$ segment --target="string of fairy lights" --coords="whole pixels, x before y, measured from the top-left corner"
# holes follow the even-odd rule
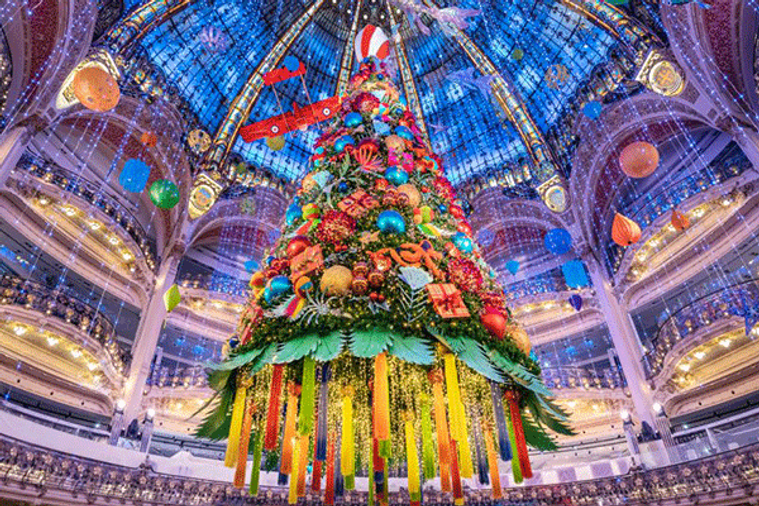
[[[138,217],[149,237],[156,237],[162,213],[145,199],[131,199],[118,194],[117,173],[125,160],[138,155],[131,146],[147,117],[148,129],[158,130],[157,103],[143,95],[128,96],[135,104],[133,115],[119,119],[123,135],[114,144],[107,138],[108,118],[79,109],[60,112],[32,142],[29,149],[47,159],[69,160],[77,181],[87,181],[98,186],[97,198],[111,199],[114,195],[127,212]],[[520,67],[514,80],[544,129],[557,119],[559,104],[605,56],[614,41],[605,39],[598,28],[583,29],[587,22],[574,14],[561,25],[578,44],[584,44],[582,61],[572,68],[565,90],[545,90],[543,65],[572,61],[578,50],[575,44],[558,47],[556,41],[529,31],[509,41],[501,40],[510,29],[485,2],[467,2],[484,11],[471,30],[480,30],[475,40],[493,40],[492,47],[483,45],[482,50],[513,72]],[[451,150],[451,179],[463,181],[487,169],[486,165],[511,161],[525,155],[524,147],[512,142],[515,131],[501,128],[492,102],[480,99],[477,89],[464,93],[445,82],[421,85],[422,76],[416,82],[423,108],[433,124],[451,122],[460,108],[485,108],[466,112],[486,125],[468,133],[475,149]],[[636,125],[638,138],[661,142],[661,153],[668,155],[662,167],[687,156],[691,171],[697,168],[710,182],[720,179],[711,161],[720,153],[702,151],[702,130],[695,131],[671,100],[660,99],[659,121],[670,123],[676,133],[662,140],[642,108],[640,91],[620,89],[609,107],[625,107],[624,122]],[[700,83],[699,89],[729,126],[732,138],[753,139],[759,127],[758,111],[746,110],[743,93],[720,69],[710,49],[690,39],[691,49],[676,52],[690,80]],[[123,279],[123,270],[104,258],[97,266],[100,283],[87,288],[79,281],[77,262],[86,256],[91,231],[83,227],[70,240],[72,244],[52,289],[57,294],[73,283],[79,298],[108,315],[117,329],[123,314],[134,310],[132,302],[115,297],[111,285]],[[759,244],[756,228],[735,208],[739,230],[721,221],[713,226],[728,247],[719,251],[705,242],[688,246],[698,252],[700,264],[719,266],[729,256],[738,258],[739,269],[714,269],[707,280],[683,280],[678,288],[695,300],[707,292],[736,284],[734,273],[741,268],[754,278],[757,267],[739,253],[746,244]],[[217,114],[202,114],[210,107],[223,111],[222,102],[206,105],[185,74],[199,66],[200,56],[183,46],[191,42],[167,23],[147,35],[142,44],[170,79],[188,81],[181,89],[211,132],[216,131]],[[548,367],[565,359],[580,363],[600,376],[611,365],[605,351],[613,346],[609,338],[592,339],[602,324],[538,348]],[[582,209],[600,217],[604,227],[594,239],[598,256],[605,261],[611,275],[620,276],[613,267],[607,247],[613,211],[621,212],[649,198],[651,188],[626,178],[606,180],[611,197],[603,207],[587,206]],[[298,139],[281,154],[273,153],[262,145],[234,145],[249,163],[271,167],[275,173],[294,179],[302,174],[316,131],[294,133]],[[450,65],[453,71],[468,64],[457,48],[438,62],[443,53],[434,49],[448,40],[436,33],[427,41],[410,27],[413,36],[406,45],[413,69],[427,77],[438,65]],[[44,63],[34,71],[5,116],[10,126],[22,118],[65,50],[65,41],[58,40]],[[325,60],[325,51],[345,44],[346,33],[330,34],[321,29],[304,32],[293,49],[304,59]],[[47,220],[40,233],[42,238],[26,256],[30,279],[40,277],[60,237],[61,229],[54,220]],[[242,61],[262,56],[267,44],[238,41],[228,25],[223,28],[231,39],[227,51],[204,57],[206,68],[223,62],[232,73],[248,71],[227,63],[231,57]],[[257,236],[249,227],[242,235],[238,227],[224,225],[219,235],[218,253],[226,257],[249,256],[258,249]],[[8,2],[0,7],[2,29],[33,15],[44,0]],[[674,176],[659,192],[664,202],[659,218],[674,208],[686,210],[701,190],[682,200]],[[177,168],[182,166],[182,149],[161,150],[161,165],[167,178],[179,180]],[[664,313],[673,313],[691,301],[673,298],[670,292],[656,294],[650,301]],[[313,69],[310,91],[320,98],[318,89],[333,87],[334,69]],[[454,147],[455,126],[443,124],[439,132],[431,133],[435,148]],[[62,192],[58,206],[78,208],[84,215],[95,214],[94,204],[84,205],[76,195]],[[262,118],[277,111],[269,90],[254,108],[254,116]],[[649,275],[660,281],[676,277],[680,266],[665,262]],[[248,25],[269,43],[283,26],[267,26],[260,20]],[[525,242],[516,254],[524,259],[544,254],[540,243]],[[619,141],[612,130],[598,129],[598,144],[613,146]],[[542,271],[530,270],[526,283],[533,282],[538,287],[551,283]],[[632,311],[640,333],[646,333],[648,313]],[[86,33],[88,20],[75,18],[71,33]],[[14,175],[25,186],[40,187],[32,174]],[[192,6],[176,20],[189,24],[197,15]],[[23,231],[26,218],[19,215],[8,222],[11,227]],[[589,45],[583,31],[600,34],[596,45]],[[205,7],[219,25],[225,20],[213,7]],[[112,150],[112,162],[103,168],[102,153]],[[679,19],[672,18],[672,29],[687,32]],[[549,5],[540,3],[541,16],[552,16]],[[515,62],[513,51],[520,48],[528,54]],[[553,112],[544,116],[538,114],[548,101]],[[518,237],[506,228],[506,241],[518,242]],[[273,17],[282,17],[283,2],[278,2]],[[757,12],[756,1],[745,1],[745,8]],[[218,99],[235,96],[231,85]],[[687,42],[670,32],[671,44]],[[163,46],[160,40],[167,32],[174,36]],[[592,342],[594,347],[573,345],[567,342]],[[203,325],[213,325],[213,319],[203,314]],[[700,9],[694,6],[674,6],[670,9]],[[296,89],[284,93],[289,98],[296,98]],[[126,335],[124,347],[137,336]],[[244,13],[237,12],[239,23],[245,22]],[[190,350],[185,358],[189,361],[197,354]],[[651,335],[640,335],[643,341],[650,341]],[[62,147],[76,159],[62,154]],[[252,248],[240,246],[253,240]],[[229,82],[240,83],[238,74]],[[500,146],[488,146],[488,142],[497,141]],[[662,220],[658,219],[651,224],[658,227]],[[621,206],[622,195],[629,204]],[[218,269],[213,275],[227,275]]]

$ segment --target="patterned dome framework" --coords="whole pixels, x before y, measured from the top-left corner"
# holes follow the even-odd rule
[[[286,224],[263,269],[251,277],[252,298],[240,321],[239,336],[231,341],[229,357],[209,374],[218,399],[196,434],[217,439],[229,436],[225,464],[236,469],[235,486],[243,487],[250,439],[254,433],[251,493],[256,494],[263,451],[289,483],[289,503],[305,495],[307,470],[311,465],[313,488],[319,490],[322,470],[327,474],[323,502],[331,505],[339,488],[354,489],[356,476],[368,473],[370,502],[388,503],[388,473],[405,467],[412,505],[421,501],[421,481],[439,476],[441,490],[452,493],[456,504],[464,504],[462,479],[477,476],[482,484],[491,482],[494,499],[501,496],[497,459],[510,460],[516,482],[532,476],[527,445],[543,450],[556,448],[545,430],[568,434],[565,412],[552,403],[550,391],[544,386],[526,334],[511,317],[495,275],[482,258],[452,187],[444,175],[440,159],[429,150],[414,117],[382,67],[371,57],[363,61],[342,102],[341,111],[317,141],[310,169],[286,215]]]

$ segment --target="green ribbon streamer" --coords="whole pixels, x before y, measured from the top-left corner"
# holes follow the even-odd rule
[[[249,492],[250,497],[258,495],[261,465],[264,437],[264,430],[258,430],[255,435],[254,453],[250,479]]]
[[[355,475],[351,474],[352,475],[344,475],[344,488],[347,490],[354,490],[355,488]],[[372,472],[370,472],[371,476]]]
[[[512,458],[511,462],[513,475],[515,483],[521,483],[523,480],[522,472],[518,454],[516,441],[513,423],[512,423],[510,410],[507,408],[505,411],[510,443],[512,451]]]
[[[423,475],[425,480],[429,480],[434,478],[436,474],[432,436],[431,413],[431,404],[429,399],[424,399],[421,405],[421,425],[422,445]]]
[[[308,356],[304,358],[302,380],[302,385],[298,426],[298,433],[303,436],[310,435],[313,430],[314,424],[315,390],[315,361],[312,357]]]
[[[368,496],[368,506],[374,506],[375,503],[374,498],[375,489],[374,470],[372,464],[374,460],[374,445],[370,443],[371,448],[370,453],[369,468],[368,479],[369,477]]]

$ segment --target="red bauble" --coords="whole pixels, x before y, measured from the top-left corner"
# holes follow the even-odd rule
[[[436,193],[442,198],[446,200],[454,199],[455,192],[450,182],[446,178],[442,177],[438,177],[433,180],[433,187]],[[463,212],[462,215],[463,218]]]
[[[457,229],[458,231],[463,233],[470,237],[472,236],[472,228],[467,222],[463,221],[459,223],[458,222]]]
[[[506,332],[507,320],[497,309],[490,307],[485,307],[485,313],[481,315],[481,322],[493,337],[499,340],[503,339]]]
[[[478,291],[483,283],[483,279],[480,271],[477,265],[469,259],[463,258],[455,258],[448,263],[448,272],[451,283],[454,283],[461,291],[473,293]]]
[[[312,245],[311,241],[307,237],[303,236],[295,236],[290,240],[286,249],[286,253],[288,258],[292,259],[299,254]]]

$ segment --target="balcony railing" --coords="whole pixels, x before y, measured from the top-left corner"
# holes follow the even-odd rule
[[[243,297],[247,297],[249,293],[249,288],[246,282],[234,277],[226,275],[213,273],[208,275],[202,274],[187,274],[182,277],[179,283],[182,287],[199,289]]]
[[[153,370],[148,380],[149,384],[160,388],[167,387],[183,387],[187,388],[194,387],[204,387],[208,385],[207,377],[207,373],[202,365],[190,366],[182,368],[159,367],[157,370]]]
[[[155,246],[136,218],[113,197],[105,193],[101,186],[88,181],[81,176],[68,171],[54,163],[30,153],[24,153],[16,168],[29,172],[35,178],[58,187],[62,190],[73,194],[98,208],[107,215],[132,238],[139,247],[149,267],[155,271],[156,267],[156,255]]]
[[[581,367],[550,367],[542,369],[542,373],[545,384],[550,388],[563,389],[581,388],[588,389],[615,389],[624,387],[626,385],[619,372],[609,368],[598,370]]]
[[[116,369],[124,372],[131,358],[128,352],[119,347],[117,343],[117,335],[113,324],[99,311],[77,297],[54,290],[35,282],[3,274],[0,278],[0,304],[20,306],[63,321],[78,328],[101,345],[108,355]]]
[[[736,317],[744,317],[746,310],[759,305],[759,288],[755,280],[731,286],[705,296],[683,307],[674,313],[662,324],[652,342],[652,349],[645,357],[649,370],[649,377],[654,377],[662,371],[666,356],[676,344],[689,336],[721,319]]]

